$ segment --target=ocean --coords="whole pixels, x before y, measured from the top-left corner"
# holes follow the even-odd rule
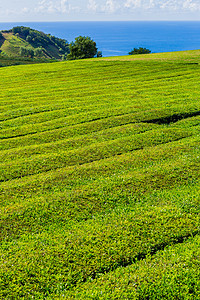
[[[103,57],[127,55],[133,48],[144,47],[150,49],[152,53],[165,52],[200,49],[200,21],[126,21],[116,22],[111,21],[109,22],[44,22],[0,23],[0,30],[10,29],[14,26],[25,26],[48,33],[57,37],[63,38],[70,42],[80,35],[91,37],[97,44],[98,50],[102,51]]]

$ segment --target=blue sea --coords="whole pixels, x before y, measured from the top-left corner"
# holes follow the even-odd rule
[[[196,21],[127,21],[115,22],[111,21],[109,22],[44,22],[0,23],[0,30],[10,29],[14,26],[27,26],[45,33],[49,33],[57,37],[63,38],[70,42],[80,35],[91,37],[97,44],[98,50],[102,52],[104,57],[126,55],[134,48],[143,47],[150,49],[154,53],[175,51],[200,49],[200,22]]]

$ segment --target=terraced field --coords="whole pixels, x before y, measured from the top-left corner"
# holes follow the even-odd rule
[[[200,299],[200,207],[199,203],[200,113],[200,50],[170,53],[75,61],[0,68],[0,198],[1,202],[0,299]]]

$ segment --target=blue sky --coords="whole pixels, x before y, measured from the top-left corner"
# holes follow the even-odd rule
[[[4,22],[51,21],[87,21],[124,20],[200,20],[200,0],[0,0],[0,22]]]

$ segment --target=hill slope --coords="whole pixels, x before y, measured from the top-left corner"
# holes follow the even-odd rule
[[[0,92],[0,173],[1,225],[1,281],[0,294],[2,299],[32,298],[43,299],[198,299],[200,294],[199,199],[200,97],[200,51],[191,51],[116,58],[100,59],[13,67],[0,69],[2,88]]]
[[[32,56],[38,57],[42,57],[50,59],[61,59],[63,54],[69,53],[68,42],[63,39],[57,38],[49,34],[44,33],[30,28],[29,27],[17,26],[10,30],[5,30],[0,32],[0,52],[7,55],[17,57],[17,56],[34,57]],[[23,51],[29,49],[29,52]],[[31,49],[33,52],[31,55]]]

